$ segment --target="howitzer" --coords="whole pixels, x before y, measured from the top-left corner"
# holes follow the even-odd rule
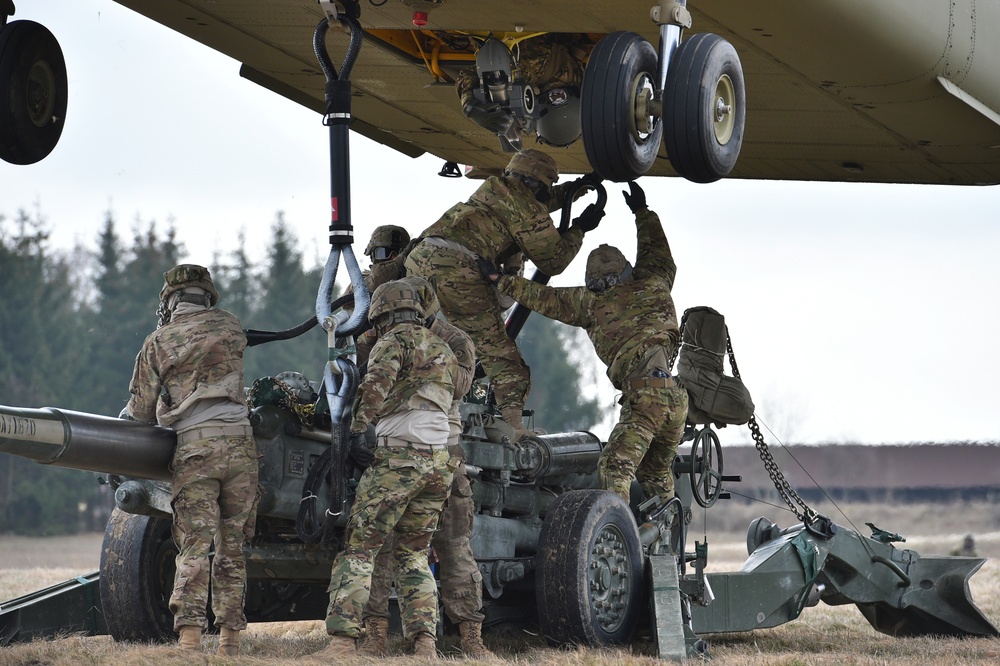
[[[783,530],[764,518],[753,521],[747,538],[750,557],[739,572],[706,574],[707,544],[687,545],[684,527],[691,506],[727,497],[717,484],[706,499],[704,480],[732,482],[707,446],[675,458],[676,498],[664,504],[656,498],[630,506],[612,493],[597,490],[596,465],[603,444],[596,436],[584,432],[529,436],[515,442],[513,429],[482,403],[462,404],[463,436],[476,510],[471,544],[483,576],[485,626],[516,623],[538,626],[555,642],[590,645],[627,644],[638,626],[649,625],[661,657],[682,659],[703,649],[699,635],[774,627],[794,619],[811,603],[856,604],[877,631],[898,635],[941,634],[996,637],[997,629],[972,603],[967,582],[984,561],[980,558],[927,557],[828,523],[802,524]],[[55,626],[33,616],[27,598],[0,605],[0,643],[27,640],[59,630],[110,634],[119,640],[172,641],[172,618],[166,606],[172,584],[175,551],[170,534],[170,491],[168,467],[174,441],[170,430],[117,419],[52,409],[29,410],[0,407],[0,450],[43,463],[105,472],[116,491],[116,504],[105,534],[99,574],[85,583],[99,588],[99,622],[93,619],[94,603],[79,604],[90,613]],[[325,512],[325,493],[306,488],[308,472],[329,446],[329,433],[313,426],[289,390],[285,399],[259,402],[250,414],[260,458],[260,495],[256,534],[245,546],[248,574],[246,612],[250,622],[324,618],[330,566],[339,544],[304,543],[296,527],[302,495],[316,492],[319,512]],[[350,501],[360,471],[352,470],[343,480]],[[332,517],[339,534],[347,516]],[[67,595],[84,593],[79,579]]]

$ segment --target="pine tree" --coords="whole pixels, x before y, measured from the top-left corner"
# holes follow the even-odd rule
[[[600,420],[597,398],[584,398],[581,394],[583,371],[571,358],[570,350],[578,346],[590,344],[581,331],[534,313],[528,318],[517,340],[523,358],[530,368],[532,385],[525,408],[535,410],[532,426],[551,432],[562,432],[590,429]]]

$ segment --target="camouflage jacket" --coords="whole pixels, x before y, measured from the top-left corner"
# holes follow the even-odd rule
[[[453,407],[457,408],[457,404],[469,391],[474,379],[476,358],[474,344],[470,336],[465,332],[442,319],[434,318],[429,328],[435,334],[445,341],[456,357],[457,363],[457,369],[454,378],[454,392],[453,396],[455,400]]]
[[[551,204],[548,209],[519,180],[491,176],[477,190],[468,201],[454,206],[437,221],[422,233],[422,237],[434,236],[460,243],[476,254],[498,265],[504,264],[519,250],[544,273],[555,275],[562,273],[582,247],[583,233],[577,229],[569,229],[561,235],[548,214],[561,208],[564,185],[553,186]]]
[[[237,404],[245,404],[244,393],[243,354],[247,341],[239,320],[233,313],[219,309],[205,309],[182,315],[174,315],[171,321],[151,333],[145,340],[136,360],[129,388],[130,396],[127,408],[132,417],[139,421],[169,426],[175,422],[198,400],[226,398]]]
[[[381,336],[372,350],[367,372],[359,388],[351,428],[352,434],[365,432],[367,425],[377,419],[401,410],[438,409],[447,415],[453,399],[457,366],[455,355],[443,340],[426,328],[412,323],[404,322],[397,325]]]
[[[544,286],[519,277],[503,277],[498,284],[499,290],[534,311],[567,324],[583,327],[591,338],[598,356],[608,367],[607,374],[616,388],[621,389],[626,378],[639,367],[648,351],[655,346],[663,346],[672,353],[678,343],[679,333],[676,312],[671,295],[676,269],[668,244],[657,214],[644,208],[636,214],[638,243],[637,259],[631,280],[600,293],[592,292],[585,287],[556,288]]]

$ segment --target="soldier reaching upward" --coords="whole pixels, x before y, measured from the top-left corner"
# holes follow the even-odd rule
[[[239,634],[247,625],[244,609],[246,571],[242,545],[253,532],[255,500],[258,480],[258,458],[243,394],[244,376],[242,356],[247,340],[236,315],[213,307],[220,297],[206,268],[185,263],[164,273],[165,283],[160,293],[159,327],[146,338],[137,357],[129,389],[131,396],[122,416],[175,429],[178,441],[172,460],[173,539],[178,548],[174,586],[169,603],[181,648],[199,650],[201,631],[207,626],[206,613],[211,569],[212,607],[220,634],[219,655],[236,656],[239,652]],[[210,570],[209,552],[214,540],[215,550]]]
[[[622,391],[620,418],[599,458],[600,487],[616,492],[628,502],[632,477],[637,477],[646,496],[658,495],[665,501],[673,496],[672,462],[683,431],[687,410],[688,395],[669,374],[669,361],[679,342],[679,329],[671,292],[677,269],[657,214],[647,208],[644,191],[632,181],[624,197],[637,222],[637,258],[634,270],[618,249],[603,244],[589,255],[586,270],[586,287],[551,288],[520,278],[500,275],[487,261],[479,262],[484,276],[519,303],[546,316],[586,330],[615,388]]]
[[[589,206],[562,235],[553,224],[548,213],[561,207],[563,186],[552,186],[558,177],[557,165],[552,157],[536,149],[513,155],[503,175],[488,178],[467,202],[457,204],[420,235],[422,239],[410,252],[405,262],[406,273],[423,277],[432,283],[444,314],[450,322],[471,336],[484,369],[489,376],[502,418],[514,428],[518,436],[524,435],[522,412],[530,386],[530,373],[515,343],[506,334],[497,291],[481,280],[476,261],[481,257],[496,265],[504,265],[519,251],[549,276],[561,273],[581,249],[584,233],[595,228],[603,215],[603,210]]]
[[[330,599],[326,623],[331,643],[316,656],[330,659],[356,655],[356,640],[360,634],[363,610],[368,602],[374,557],[394,530],[397,541],[393,554],[405,637],[414,643],[416,656],[436,658],[437,594],[426,553],[453,480],[453,464],[447,445],[450,431],[448,417],[454,395],[457,360],[448,345],[424,325],[422,306],[413,287],[402,281],[391,281],[374,290],[369,315],[380,336],[372,351],[365,377],[361,384],[351,427],[354,440],[363,437],[369,423],[377,418],[376,431],[378,446],[373,461],[360,480],[345,531],[345,547],[333,563],[329,589]]]

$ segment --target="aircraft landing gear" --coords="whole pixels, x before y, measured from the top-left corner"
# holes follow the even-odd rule
[[[745,121],[745,85],[740,60],[733,46],[716,34],[698,34],[681,43],[681,31],[692,24],[684,0],[661,0],[651,14],[660,27],[659,53],[637,33],[619,32],[609,34],[594,47],[584,74],[581,96],[582,137],[589,161],[597,173],[609,181],[626,182],[647,173],[655,161],[663,138],[671,164],[678,174],[694,182],[709,183],[728,175],[735,165],[742,145]]]
[[[6,2],[6,9],[0,4],[3,21],[0,31],[0,158],[12,164],[25,165],[36,163],[48,155],[58,142],[64,124],[68,95],[67,76],[63,55],[56,39],[43,25],[30,21],[18,21],[7,23],[6,18],[13,10],[13,2]]]

